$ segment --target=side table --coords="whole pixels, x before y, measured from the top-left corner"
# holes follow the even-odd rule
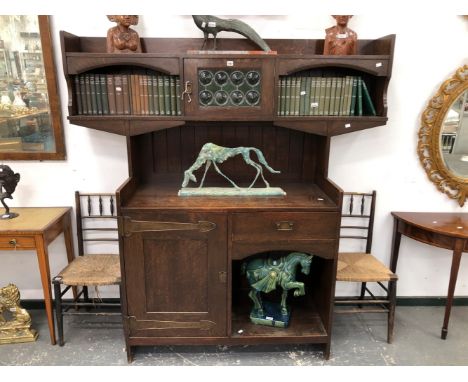
[[[71,224],[72,207],[27,207],[25,208],[11,208],[12,212],[16,212],[20,215],[14,219],[0,220],[0,250],[35,250],[37,254],[39,268],[43,290],[46,311],[50,335],[51,343],[56,344],[52,299],[50,269],[48,255],[48,246],[60,233],[64,234],[67,257],[69,264],[74,258],[74,251]]]

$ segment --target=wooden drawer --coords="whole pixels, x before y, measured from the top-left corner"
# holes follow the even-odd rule
[[[306,213],[275,212],[269,213],[235,213],[232,217],[232,237],[233,241],[247,241],[252,242],[294,240],[327,239],[336,239],[339,214],[334,212]]]
[[[35,249],[35,240],[33,236],[0,236],[0,250],[10,250],[19,249],[17,250],[26,249]]]

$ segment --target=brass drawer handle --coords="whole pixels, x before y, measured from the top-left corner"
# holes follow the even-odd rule
[[[290,221],[278,221],[280,222],[276,222],[276,229],[279,231],[291,231],[293,230],[294,222]]]

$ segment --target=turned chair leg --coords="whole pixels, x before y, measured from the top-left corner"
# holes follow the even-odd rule
[[[361,285],[360,301],[361,300],[363,300],[365,296],[366,290],[366,282],[362,282]],[[361,310],[363,306],[362,304],[358,304],[358,306]]]
[[[396,296],[396,281],[389,281],[388,288],[388,298],[389,302],[388,306],[389,310],[388,315],[388,326],[387,341],[390,345],[393,341],[393,337],[394,321],[395,316]]]
[[[53,280],[55,300],[55,308],[57,327],[58,340],[59,346],[63,346],[64,344],[63,333],[63,318],[62,305],[61,286],[60,282],[56,280]]]

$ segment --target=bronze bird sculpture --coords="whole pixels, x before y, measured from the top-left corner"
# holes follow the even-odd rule
[[[238,33],[249,39],[260,47],[263,51],[271,51],[271,49],[268,45],[258,34],[255,30],[245,23],[236,19],[223,19],[209,15],[192,15],[194,21],[198,28],[204,32],[204,41],[202,46],[202,50],[208,40],[209,34],[212,34],[214,38],[214,45],[213,49],[216,50],[216,38],[218,33],[222,31],[226,31]]]
[[[18,183],[20,179],[20,174],[18,173],[15,174],[9,166],[5,165],[0,165],[0,201],[5,208],[5,213],[0,216],[3,219],[10,219],[19,215],[16,213],[10,213],[9,208],[4,201],[5,198],[13,199],[12,194],[15,190]]]

